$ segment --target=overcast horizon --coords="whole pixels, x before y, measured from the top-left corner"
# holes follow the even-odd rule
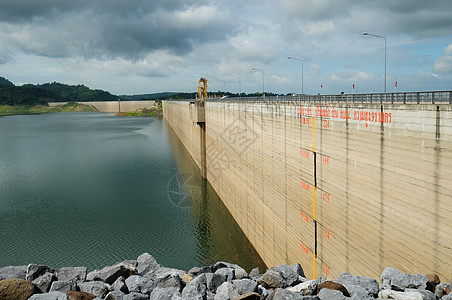
[[[452,4],[450,0],[421,1],[401,0],[285,0],[211,1],[189,0],[99,0],[95,1],[41,0],[0,0],[0,75],[19,85],[27,83],[40,84],[54,81],[72,85],[83,84],[94,89],[102,89],[118,95],[166,92],[196,92],[200,76],[208,78],[208,91],[239,92],[239,76],[243,93],[262,92],[262,72],[253,69],[263,70],[266,92],[282,93],[301,93],[302,63],[297,60],[289,60],[288,55],[303,60],[303,89],[306,94],[337,94],[341,92],[354,93],[384,92],[384,39],[372,36],[363,36],[363,31],[386,37],[387,45],[387,92],[452,90]]]

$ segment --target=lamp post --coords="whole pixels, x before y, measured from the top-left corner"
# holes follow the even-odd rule
[[[235,75],[229,75],[233,77],[237,77],[238,79],[239,85],[239,89],[240,93],[239,96],[241,100],[241,92],[242,94],[241,89],[241,81],[239,76]]]
[[[290,61],[290,59],[294,60],[301,61],[302,65],[302,88],[301,93],[302,97],[304,93],[303,87],[304,83],[303,84],[304,78],[303,80],[304,74],[303,76],[304,72],[304,66],[303,66],[304,64],[302,59],[297,58],[289,56],[288,58]]]
[[[366,32],[361,33],[366,36],[371,36],[384,39],[384,54],[385,66],[384,83],[384,93],[386,93],[386,37],[370,33]]]
[[[262,83],[263,89],[262,87],[263,93],[263,98],[264,102],[265,100],[264,84],[264,71],[260,69],[253,68],[252,70],[255,71],[262,72]]]

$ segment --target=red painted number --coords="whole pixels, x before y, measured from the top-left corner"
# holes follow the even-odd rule
[[[300,245],[304,253],[305,252],[308,256],[309,254],[309,248],[302,243],[300,243]]]
[[[330,270],[328,266],[325,264],[323,264],[323,270],[326,275],[329,275]]]
[[[329,164],[329,157],[323,157],[322,160],[323,165],[324,165],[328,166]]]
[[[323,200],[327,202],[328,203],[329,203],[329,199],[330,195],[326,193],[323,193]]]
[[[305,183],[307,182],[301,181],[300,183],[303,188],[304,189],[308,191],[310,190],[310,188],[309,184]]]
[[[300,212],[302,219],[307,222],[309,221],[308,216],[306,215],[302,212]]]
[[[329,128],[329,120],[323,120],[323,128]]]
[[[328,240],[330,238],[329,231],[325,229],[323,229],[323,236],[327,238]]]
[[[301,148],[300,153],[303,157],[309,158],[309,151],[307,151],[303,149],[302,150]]]

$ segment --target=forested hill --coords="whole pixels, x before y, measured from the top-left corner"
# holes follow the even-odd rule
[[[54,82],[40,85],[34,85],[28,84],[21,86],[16,86],[6,78],[0,77],[0,105],[28,105],[45,104],[49,102],[78,101],[104,101],[117,100],[118,97],[102,90],[93,90],[83,85],[73,86]]]
[[[55,82],[53,83],[48,83],[41,85],[36,85],[38,87],[56,94],[62,97],[62,101],[110,101],[117,100],[118,96],[113,95],[108,92],[101,90],[93,90],[83,85],[79,85],[73,86]]]
[[[30,105],[45,104],[50,101],[60,101],[63,99],[59,96],[51,92],[40,88],[33,85],[27,85],[19,87],[9,84],[0,83],[0,105]]]
[[[0,78],[0,84],[14,85],[12,82],[5,78],[1,77]]]

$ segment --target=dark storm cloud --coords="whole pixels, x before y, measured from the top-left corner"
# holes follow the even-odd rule
[[[427,38],[435,36],[439,36],[452,33],[452,17],[451,19],[452,3],[450,0],[420,1],[400,0],[398,1],[387,1],[386,6],[381,8],[386,9],[386,14],[382,12],[382,17],[387,16],[389,26],[387,30],[396,33],[400,32],[419,38]]]
[[[279,0],[283,22],[286,17],[291,20],[295,20],[303,24],[312,22],[325,21],[342,26],[351,31],[360,31],[372,28],[379,32],[387,34],[403,34],[419,38],[426,38],[434,36],[440,36],[452,32],[452,19],[451,15],[452,7],[452,2],[449,0],[420,0],[416,1],[410,0],[380,0],[376,1],[360,0],[302,0],[298,1],[286,0]]]
[[[91,9],[104,14],[120,15],[149,13],[157,9],[174,10],[185,5],[192,5],[197,2],[190,0],[185,1],[181,0],[155,1],[143,0],[130,0],[126,1],[122,0],[98,0],[94,1],[90,0],[79,0],[75,1],[61,0],[22,0],[18,1],[8,0],[0,0],[0,19],[4,21],[13,22],[19,22],[30,21],[36,18],[41,18],[54,17],[54,15],[71,13]]]
[[[123,57],[131,59],[138,59],[151,52],[163,49],[178,54],[190,53],[194,46],[211,41],[224,40],[230,32],[234,32],[236,27],[225,13],[212,6],[200,5],[199,1],[173,0],[150,1],[146,0],[102,0],[90,1],[86,0],[74,1],[48,0],[40,1],[30,0],[22,1],[0,1],[0,20],[12,32],[6,33],[3,28],[3,34],[8,36],[7,41],[10,45],[29,53],[53,57],[81,56],[86,57]]]

